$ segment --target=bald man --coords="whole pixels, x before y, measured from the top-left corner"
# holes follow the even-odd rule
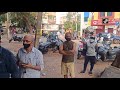
[[[63,78],[68,78],[69,73],[71,78],[75,78],[74,63],[75,48],[75,43],[72,41],[71,40],[72,36],[71,33],[67,32],[65,35],[65,37],[66,41],[64,42],[62,42],[64,43],[60,45],[59,53],[62,54],[62,58],[61,69],[61,74],[65,77]]]
[[[21,73],[21,78],[40,78],[40,73],[42,69],[43,71],[44,66],[43,57],[42,53],[37,49],[34,47],[34,39],[32,35],[25,35],[23,39],[23,48],[19,49],[17,56],[19,68]]]

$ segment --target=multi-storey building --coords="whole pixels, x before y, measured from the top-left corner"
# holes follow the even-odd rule
[[[58,27],[58,25],[56,25],[56,12],[43,12],[42,23],[42,30],[51,30],[49,31],[56,30]]]
[[[96,34],[100,32],[107,32],[111,33],[118,34],[120,33],[119,29],[117,28],[119,24],[120,20],[120,12],[94,12],[93,15],[91,22],[91,26],[95,26],[98,28],[95,29],[96,33]],[[103,22],[103,18],[108,18],[108,23],[104,24]]]

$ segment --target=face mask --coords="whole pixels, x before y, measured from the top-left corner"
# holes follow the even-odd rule
[[[68,37],[64,38],[68,41],[71,41],[71,38],[66,38]]]
[[[93,43],[95,41],[92,39],[90,39],[90,43]]]
[[[24,49],[26,49],[30,47],[30,44],[24,44],[23,42]]]

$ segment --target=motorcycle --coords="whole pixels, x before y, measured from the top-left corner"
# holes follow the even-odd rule
[[[24,37],[19,37],[16,35],[12,37],[9,41],[9,44],[12,40],[22,42],[23,38]]]
[[[59,46],[61,45],[62,42],[63,44],[62,40],[58,39],[54,41],[53,44],[52,50],[54,54],[57,50],[59,50]]]
[[[51,42],[42,43],[42,41],[39,45],[38,50],[39,50],[44,54],[45,54],[49,51],[48,50],[50,47]]]
[[[113,47],[103,46],[101,47],[99,47],[98,54],[98,56],[99,54],[101,58],[99,58],[103,61],[108,60],[114,60],[116,56],[116,54],[120,49],[120,48],[116,47],[112,48]]]
[[[63,41],[58,38],[58,36],[55,37],[51,36],[52,37],[48,37],[47,40],[49,42],[51,42],[50,47],[51,48],[52,48],[53,53],[57,51],[58,49],[59,51],[59,47],[62,42],[63,44]]]

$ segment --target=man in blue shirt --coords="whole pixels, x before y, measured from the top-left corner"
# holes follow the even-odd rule
[[[0,38],[0,78],[19,78],[20,74],[19,76],[19,70],[17,65],[16,62],[17,61],[15,56],[12,54],[14,53],[12,53],[8,50],[2,47],[1,44],[1,35]]]

